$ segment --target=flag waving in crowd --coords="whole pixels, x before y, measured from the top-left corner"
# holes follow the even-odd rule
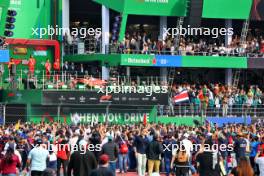
[[[189,97],[188,92],[189,91],[185,90],[183,91],[178,94],[174,96],[173,101],[176,103],[180,103],[184,102],[189,101]]]

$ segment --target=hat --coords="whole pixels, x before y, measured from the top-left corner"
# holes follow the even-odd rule
[[[187,134],[186,132],[183,136],[183,137],[188,138],[189,136],[188,132]]]
[[[105,154],[101,155],[99,159],[99,163],[100,165],[104,165],[108,163],[109,161],[109,156]]]
[[[37,144],[39,145],[43,143],[42,139],[40,138],[39,137],[36,141],[36,145]]]

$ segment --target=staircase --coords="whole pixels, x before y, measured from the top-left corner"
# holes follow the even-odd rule
[[[175,50],[178,50],[179,49],[180,41],[181,37],[179,33],[174,39],[174,44]],[[180,29],[181,26],[183,26],[184,20],[185,17],[179,17],[177,23],[177,29]]]
[[[249,28],[249,22],[251,21],[247,20],[243,23],[243,26],[240,40],[240,44],[242,45],[246,44],[246,41]]]
[[[247,36],[249,28],[249,22],[251,21],[247,20],[245,21],[244,21],[241,35],[240,40],[240,44],[242,48],[246,43],[247,37]],[[232,84],[234,88],[237,88],[239,83],[241,73],[241,69],[235,70],[235,73],[233,75],[233,82]],[[243,53],[241,49],[239,55],[239,56],[243,56]]]

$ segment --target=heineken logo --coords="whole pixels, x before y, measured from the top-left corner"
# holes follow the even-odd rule
[[[152,62],[148,59],[140,59],[132,58],[128,58],[127,62],[128,60],[128,63],[134,63],[145,64],[149,64]]]

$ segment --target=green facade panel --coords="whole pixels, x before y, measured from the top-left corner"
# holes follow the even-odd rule
[[[186,16],[187,12],[187,4],[188,0],[125,0],[125,5],[124,12],[128,14],[143,15],[147,15],[166,16]]]
[[[216,56],[218,57],[212,56],[183,56],[182,59],[182,67],[187,67],[206,68],[247,68],[247,58],[245,57],[226,57]]]
[[[7,11],[9,7],[10,0],[0,0],[0,36],[3,36],[5,27],[5,23],[7,12]]]
[[[0,7],[4,5],[9,4],[8,7],[9,9],[13,9],[17,11],[16,21],[15,23],[14,36],[11,38],[17,38],[38,39],[40,35],[32,34],[34,33],[32,28],[37,29],[44,28],[48,28],[49,25],[51,25],[51,18],[52,0],[17,0],[13,1],[7,0],[0,0],[3,2],[0,2]],[[5,17],[6,13],[4,10],[2,13],[3,15],[1,20],[0,33],[2,35],[4,31],[4,24],[6,24],[1,21],[5,22]],[[49,38],[48,33],[41,38],[47,39]],[[5,9],[7,9],[6,7],[5,5]]]
[[[252,4],[252,0],[204,0],[203,8],[203,12],[202,17],[205,18],[212,18],[231,19],[247,19],[249,18]]]
[[[186,16],[187,12],[187,8],[186,8],[188,0],[93,0],[96,2],[106,6],[107,7],[116,11],[121,12],[128,14],[139,15],[145,15],[166,16]]]
[[[86,62],[97,61],[101,62],[102,65],[107,64],[110,66],[116,66],[120,65],[121,55],[119,54],[110,54],[106,55],[102,54],[84,54],[80,55],[69,55],[64,57],[64,61],[73,62]]]
[[[13,90],[4,90],[3,93],[3,103],[8,104],[41,104],[42,100],[42,90],[23,90],[19,91]]]

